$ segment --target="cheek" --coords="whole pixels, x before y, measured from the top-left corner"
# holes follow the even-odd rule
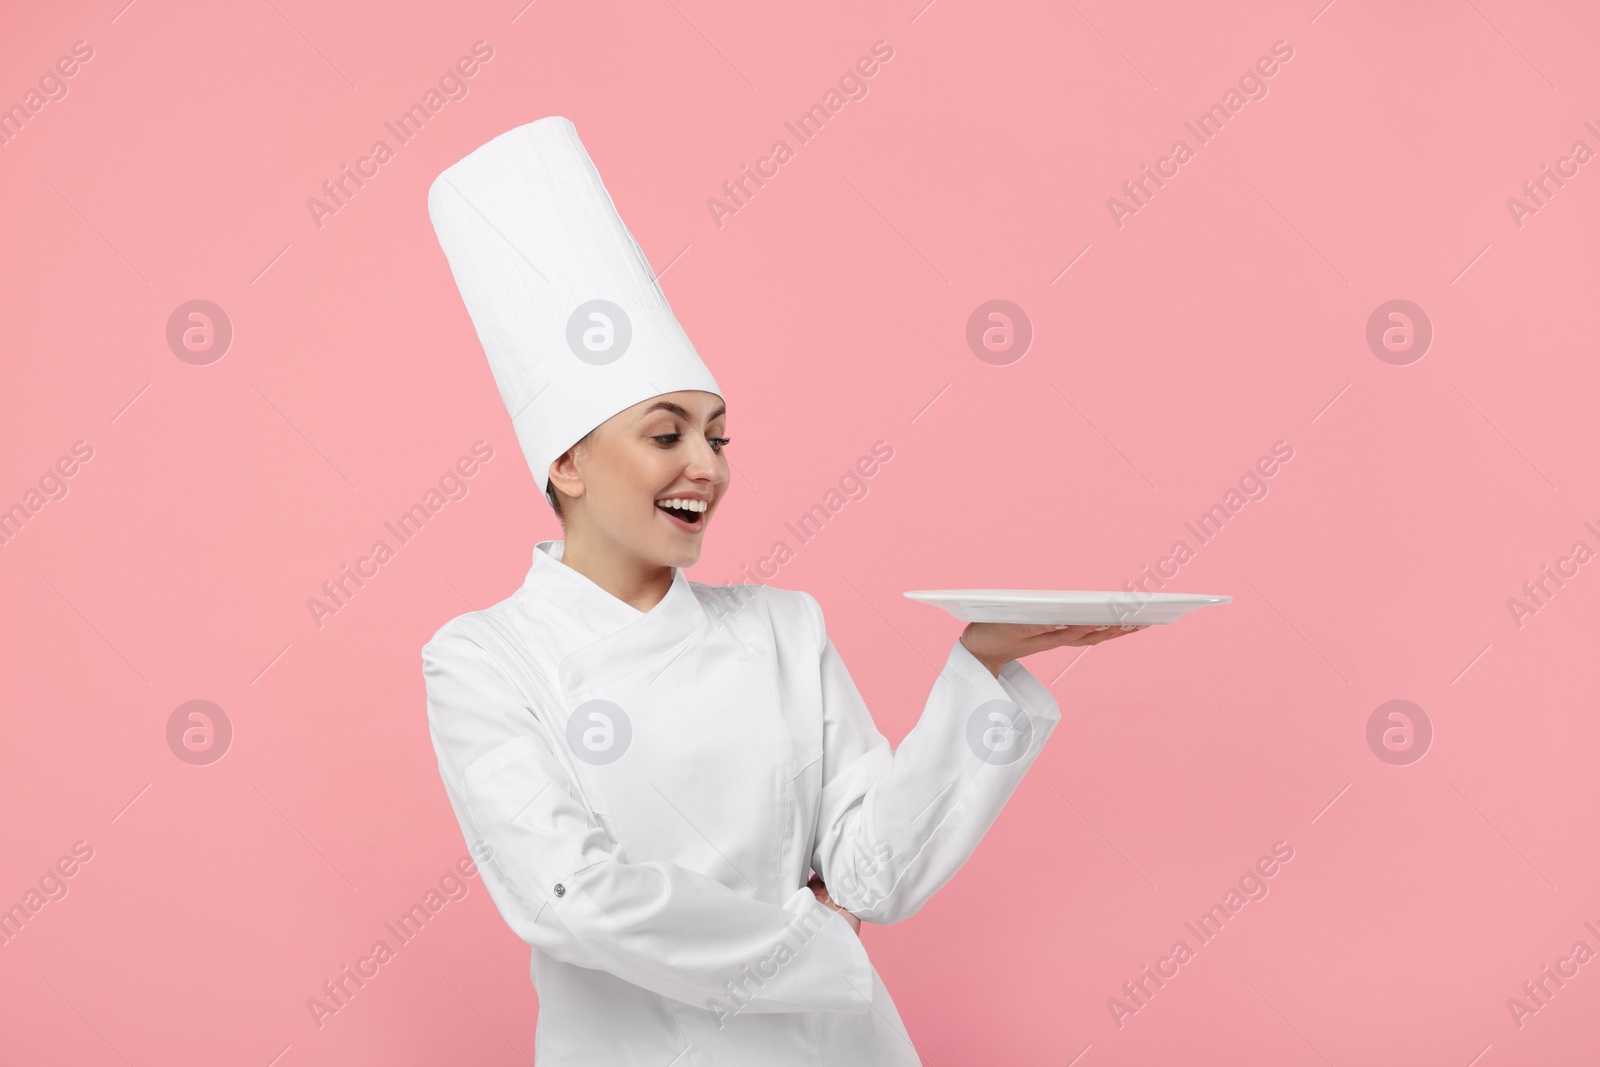
[[[653,507],[656,495],[664,488],[678,481],[681,464],[678,453],[662,448],[652,441],[645,441],[629,456],[628,473],[624,480],[629,495],[633,502]]]
[[[673,449],[664,449],[652,442],[646,446],[638,460],[636,481],[644,493],[651,494],[661,488],[679,480],[678,475],[682,468],[682,451]]]

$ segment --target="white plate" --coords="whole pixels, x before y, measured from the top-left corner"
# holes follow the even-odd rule
[[[920,590],[903,593],[906,597],[943,608],[957,619],[968,622],[1093,625],[1167,625],[1202,607],[1231,602],[1232,597],[1181,593],[1138,593],[1093,591],[970,589],[966,590]]]

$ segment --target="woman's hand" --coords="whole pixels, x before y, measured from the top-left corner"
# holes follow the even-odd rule
[[[819,902],[843,915],[850,924],[859,937],[860,920],[852,914],[838,905],[832,900],[820,875],[813,873],[807,884]]]
[[[961,643],[997,677],[999,672],[1007,663],[1024,656],[1064,645],[1090,645],[1144,629],[1146,626],[1082,625],[1055,626],[1032,624],[969,623],[960,636]]]

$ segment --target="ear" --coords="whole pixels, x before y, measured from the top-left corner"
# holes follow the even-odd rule
[[[584,482],[573,455],[573,449],[568,449],[563,455],[551,463],[548,474],[551,486],[569,498],[583,497],[585,490]]]

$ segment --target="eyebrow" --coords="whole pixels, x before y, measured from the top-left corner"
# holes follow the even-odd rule
[[[641,413],[641,417],[649,414],[658,410],[666,410],[688,421],[692,421],[692,417],[686,409],[677,403],[663,400],[655,403]],[[707,421],[713,421],[726,413],[726,405],[724,404],[711,413]]]

